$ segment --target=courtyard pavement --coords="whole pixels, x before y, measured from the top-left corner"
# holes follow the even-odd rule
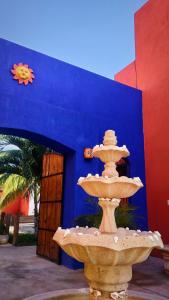
[[[0,300],[21,300],[29,296],[55,290],[77,288],[82,288],[87,286],[82,270],[75,270],[77,271],[70,270],[62,266],[59,266],[51,262],[40,257],[36,256],[36,249],[34,246],[20,247],[16,247],[9,245],[0,246]],[[156,300],[156,295],[160,295],[169,299],[169,276],[165,275],[163,268],[163,261],[160,259],[150,257],[147,262],[134,266],[133,279],[130,285],[130,289],[154,294],[154,300]]]

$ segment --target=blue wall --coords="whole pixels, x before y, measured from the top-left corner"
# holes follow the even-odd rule
[[[131,153],[130,160],[130,177],[139,176],[145,184],[144,154],[142,119],[142,97],[140,91],[63,62],[49,57],[7,41],[0,39],[0,131],[6,133],[10,133],[19,135],[30,138],[37,142],[47,145],[64,154],[66,163],[65,168],[64,198],[63,219],[63,226],[68,227],[72,225],[75,217],[88,212],[88,207],[85,201],[87,196],[76,184],[77,180],[80,176],[84,176],[88,173],[96,173],[101,172],[100,163],[96,158],[90,161],[83,160],[83,148],[92,146],[101,142],[105,129],[114,129],[118,137],[118,145],[126,144]],[[34,71],[36,77],[33,83],[26,86],[18,84],[12,77],[10,70],[14,63],[20,62],[28,64]],[[147,228],[146,193],[145,188],[137,193],[132,199],[132,203],[139,207],[138,213],[144,217],[139,225],[141,229]],[[66,265],[73,268],[77,266],[73,260],[62,254],[61,262]]]

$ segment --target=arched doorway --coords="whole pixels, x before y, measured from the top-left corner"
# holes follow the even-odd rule
[[[31,132],[7,128],[9,129],[0,128],[0,134],[10,135],[30,139],[35,143],[40,143],[53,150],[52,153],[48,153],[44,155],[43,159],[43,163],[41,185],[40,199],[39,216],[38,232],[37,245],[37,254],[49,259],[55,262],[60,263],[59,247],[52,239],[55,232],[59,226],[64,226],[63,211],[63,205],[64,201],[63,196],[64,183],[63,180],[65,179],[64,172],[64,159],[66,156],[67,165],[69,165],[69,156],[72,151],[60,145],[58,147],[57,143],[39,135],[30,133]],[[59,148],[60,153],[62,150],[62,154],[57,152]]]

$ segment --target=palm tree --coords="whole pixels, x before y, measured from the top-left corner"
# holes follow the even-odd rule
[[[42,159],[44,154],[50,150],[44,146],[35,144],[29,140],[23,138],[12,136],[0,135],[0,186],[3,186],[3,191],[2,195],[0,199],[0,209],[4,208],[10,203],[16,200],[16,198],[20,195],[26,196],[28,193],[33,195],[34,200],[35,231],[37,231],[38,204],[39,195],[40,189],[40,182],[42,171]]]

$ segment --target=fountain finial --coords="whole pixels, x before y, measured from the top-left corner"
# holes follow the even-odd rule
[[[115,146],[117,143],[117,138],[115,134],[115,131],[111,130],[106,130],[108,131],[105,131],[104,139],[103,140],[103,144],[106,145],[111,145]]]

